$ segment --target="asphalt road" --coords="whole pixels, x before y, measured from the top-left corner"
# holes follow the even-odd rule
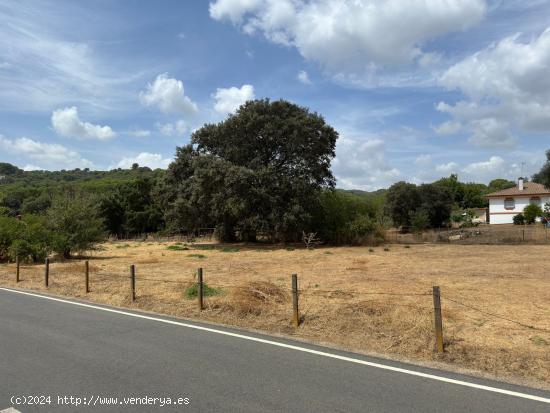
[[[0,410],[13,407],[24,413],[38,411],[116,411],[285,412],[550,412],[550,404],[528,399],[361,364],[307,351],[313,350],[404,369],[550,399],[550,392],[546,392],[368,357],[271,337],[197,323],[184,323],[300,347],[305,351],[179,325],[180,320],[167,317],[154,317],[177,322],[172,324],[140,316],[145,313],[133,312],[139,317],[91,308],[0,289]],[[13,396],[39,396],[27,400],[46,403],[41,405],[15,405]],[[169,398],[182,404],[160,407],[161,398]],[[98,406],[99,402],[118,397],[116,405]],[[96,406],[76,405],[79,397],[81,403],[95,401]],[[141,398],[133,403],[150,403],[128,405],[131,397]],[[71,395],[74,404],[59,405],[58,401],[70,402]],[[156,405],[151,405],[153,396],[159,398]]]

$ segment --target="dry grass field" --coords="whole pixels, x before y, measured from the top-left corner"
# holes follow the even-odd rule
[[[360,352],[467,371],[550,389],[550,247],[533,245],[447,245],[427,244],[407,246],[397,244],[373,248],[363,247],[323,247],[311,251],[280,247],[216,246],[150,242],[107,243],[89,254],[91,293],[84,294],[84,260],[51,261],[49,292],[109,304],[210,321],[286,335]],[[433,306],[431,291],[433,284],[441,287],[444,330],[445,354],[434,353]],[[220,294],[205,298],[206,309],[199,314],[196,299],[186,297],[186,292],[195,282],[197,267],[203,267],[205,282]],[[43,266],[22,265],[20,288],[43,290]],[[302,324],[297,330],[291,326],[291,273],[298,273]],[[0,265],[0,285],[15,287],[15,265]],[[129,264],[136,264],[137,301],[132,304],[129,293]]]

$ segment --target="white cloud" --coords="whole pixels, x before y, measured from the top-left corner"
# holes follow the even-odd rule
[[[73,106],[73,107],[55,110],[52,114],[51,119],[52,125],[55,131],[60,135],[66,137],[80,139],[90,139],[107,140],[116,137],[116,133],[108,126],[95,125],[90,123],[81,121],[79,118],[77,108]]]
[[[128,108],[128,103],[135,98],[135,82],[144,75],[135,70],[136,64],[129,55],[123,59],[114,58],[111,53],[102,56],[96,48],[97,42],[87,42],[82,39],[91,37],[73,35],[84,29],[85,23],[90,23],[90,12],[84,3],[61,4],[56,2],[41,2],[25,3],[15,0],[2,0],[0,4],[0,55],[5,69],[0,77],[0,109],[8,111],[50,111],[69,102],[80,107],[86,107],[88,113],[122,111]],[[103,14],[100,19],[105,26],[115,23],[110,18]]]
[[[151,135],[151,131],[149,130],[135,129],[137,130],[134,130],[126,133],[129,135],[135,137],[148,137]]]
[[[454,121],[446,121],[437,126],[433,127],[433,129],[436,133],[438,135],[450,135],[458,133],[461,130],[462,126],[460,122]]]
[[[385,144],[381,139],[375,138],[364,141],[355,140],[350,138],[341,137],[337,142],[336,152],[336,156],[332,164],[334,173],[338,181],[338,186],[349,189],[356,188],[354,189],[374,190],[389,186],[393,182],[399,178],[400,173],[397,169],[390,166],[385,157]]]
[[[304,2],[289,0],[217,0],[210,4],[210,17],[221,21],[226,20],[242,28],[245,33],[251,34],[260,33],[270,41],[282,45],[295,47],[304,58],[318,62],[333,73],[367,73],[378,66],[407,64],[416,61],[423,65],[432,64],[437,57],[432,53],[426,54],[422,48],[426,42],[446,33],[466,29],[480,22],[484,16],[487,8],[484,0],[346,0],[315,0]]]
[[[254,89],[252,85],[246,84],[239,88],[235,87],[225,88],[218,88],[216,92],[213,96],[216,101],[214,108],[217,112],[224,114],[234,113],[239,107],[247,101],[255,99]]]
[[[437,106],[440,111],[449,113],[456,121],[464,124],[473,132],[470,142],[479,146],[491,147],[514,146],[514,132],[550,132],[550,52],[550,27],[537,36],[524,42],[519,35],[508,37],[466,58],[448,69],[440,78],[439,83],[449,89],[459,89],[468,98],[453,105],[442,102]]]
[[[164,113],[177,113],[185,115],[192,115],[198,112],[198,106],[185,94],[183,82],[174,78],[171,78],[165,73],[157,76],[154,82],[148,84],[145,91],[141,91],[139,95],[140,102],[145,106],[154,106]]]
[[[32,171],[43,170],[43,168],[41,168],[38,166],[30,164],[26,164],[22,169],[25,171]]]
[[[432,156],[428,154],[420,154],[415,160],[415,165],[426,168],[427,167],[431,165],[432,161]]]
[[[11,64],[7,62],[0,62],[0,69],[6,69],[11,67]]]
[[[459,167],[458,163],[452,161],[447,163],[438,165],[435,168],[436,172],[438,172],[446,174],[455,173],[457,172]]]
[[[24,137],[11,140],[0,135],[0,152],[4,152],[14,156],[18,156],[24,159],[37,162],[44,166],[44,169],[55,170],[81,168],[89,168],[93,166],[91,162],[81,157],[78,153],[58,144],[44,143]]]
[[[158,124],[156,125],[158,129],[163,135],[168,136],[183,136],[189,129],[185,121],[180,119],[173,123]]]
[[[110,169],[117,168],[130,169],[135,162],[141,166],[146,166],[152,169],[158,169],[156,168],[166,169],[172,160],[163,158],[161,154],[157,154],[151,153],[143,152],[134,157],[126,157],[116,164],[116,166],[111,166]]]
[[[517,141],[510,133],[508,123],[494,118],[482,118],[484,119],[475,120],[470,123],[473,133],[472,137],[468,141],[476,146],[489,148],[498,147],[503,148],[516,146],[515,145]]]
[[[302,83],[306,85],[311,85],[312,83],[307,72],[304,70],[302,70],[298,73],[297,78],[301,83]]]
[[[504,175],[506,171],[505,172],[506,163],[502,157],[498,156],[491,156],[488,161],[484,161],[472,163],[466,166],[463,171],[469,174],[474,177],[479,178],[485,179],[488,177],[495,177]]]

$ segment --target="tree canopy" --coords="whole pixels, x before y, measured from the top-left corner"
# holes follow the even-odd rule
[[[546,161],[538,173],[536,173],[533,177],[533,181],[539,183],[543,184],[547,187],[550,188],[550,150],[546,150],[546,156],[547,160]]]
[[[309,227],[318,201],[317,192],[324,188],[333,188],[335,181],[329,166],[335,154],[335,146],[338,134],[321,116],[304,108],[283,100],[273,102],[265,99],[246,102],[237,112],[218,124],[207,124],[192,135],[190,146],[178,148],[175,161],[169,166],[165,186],[168,194],[167,207],[167,222],[181,229],[193,229],[199,226],[214,226],[222,240],[254,240],[260,232],[273,240],[288,240],[297,238],[301,232]]]

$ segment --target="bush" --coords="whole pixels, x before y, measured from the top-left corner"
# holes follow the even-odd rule
[[[41,217],[29,215],[20,221],[14,218],[0,217],[0,261],[10,260],[14,260],[18,257],[22,260],[29,260],[35,262],[43,261],[47,257],[51,251],[56,239],[56,234],[48,229],[45,224],[45,220]]]
[[[214,296],[219,295],[223,293],[223,290],[220,288],[214,288],[209,286],[205,283],[203,283],[203,296]],[[187,298],[189,299],[196,298],[198,295],[198,283],[194,284],[190,287],[186,289],[185,293]]]
[[[542,216],[543,214],[541,207],[535,204],[530,204],[524,208],[523,214],[525,219],[526,224],[531,224],[535,223],[536,219],[537,218]]]
[[[513,224],[516,225],[523,225],[525,222],[525,218],[523,214],[521,212],[513,217]]]
[[[427,211],[421,209],[411,214],[410,220],[413,231],[414,232],[418,233],[429,227],[430,223],[429,219],[429,215]]]
[[[81,252],[92,248],[95,244],[104,240],[103,224],[102,220],[98,218],[97,211],[92,205],[90,200],[76,199],[58,199],[48,211],[47,216],[47,225],[56,235],[53,246],[54,251],[60,253],[66,258],[70,258],[71,254],[75,252]]]

